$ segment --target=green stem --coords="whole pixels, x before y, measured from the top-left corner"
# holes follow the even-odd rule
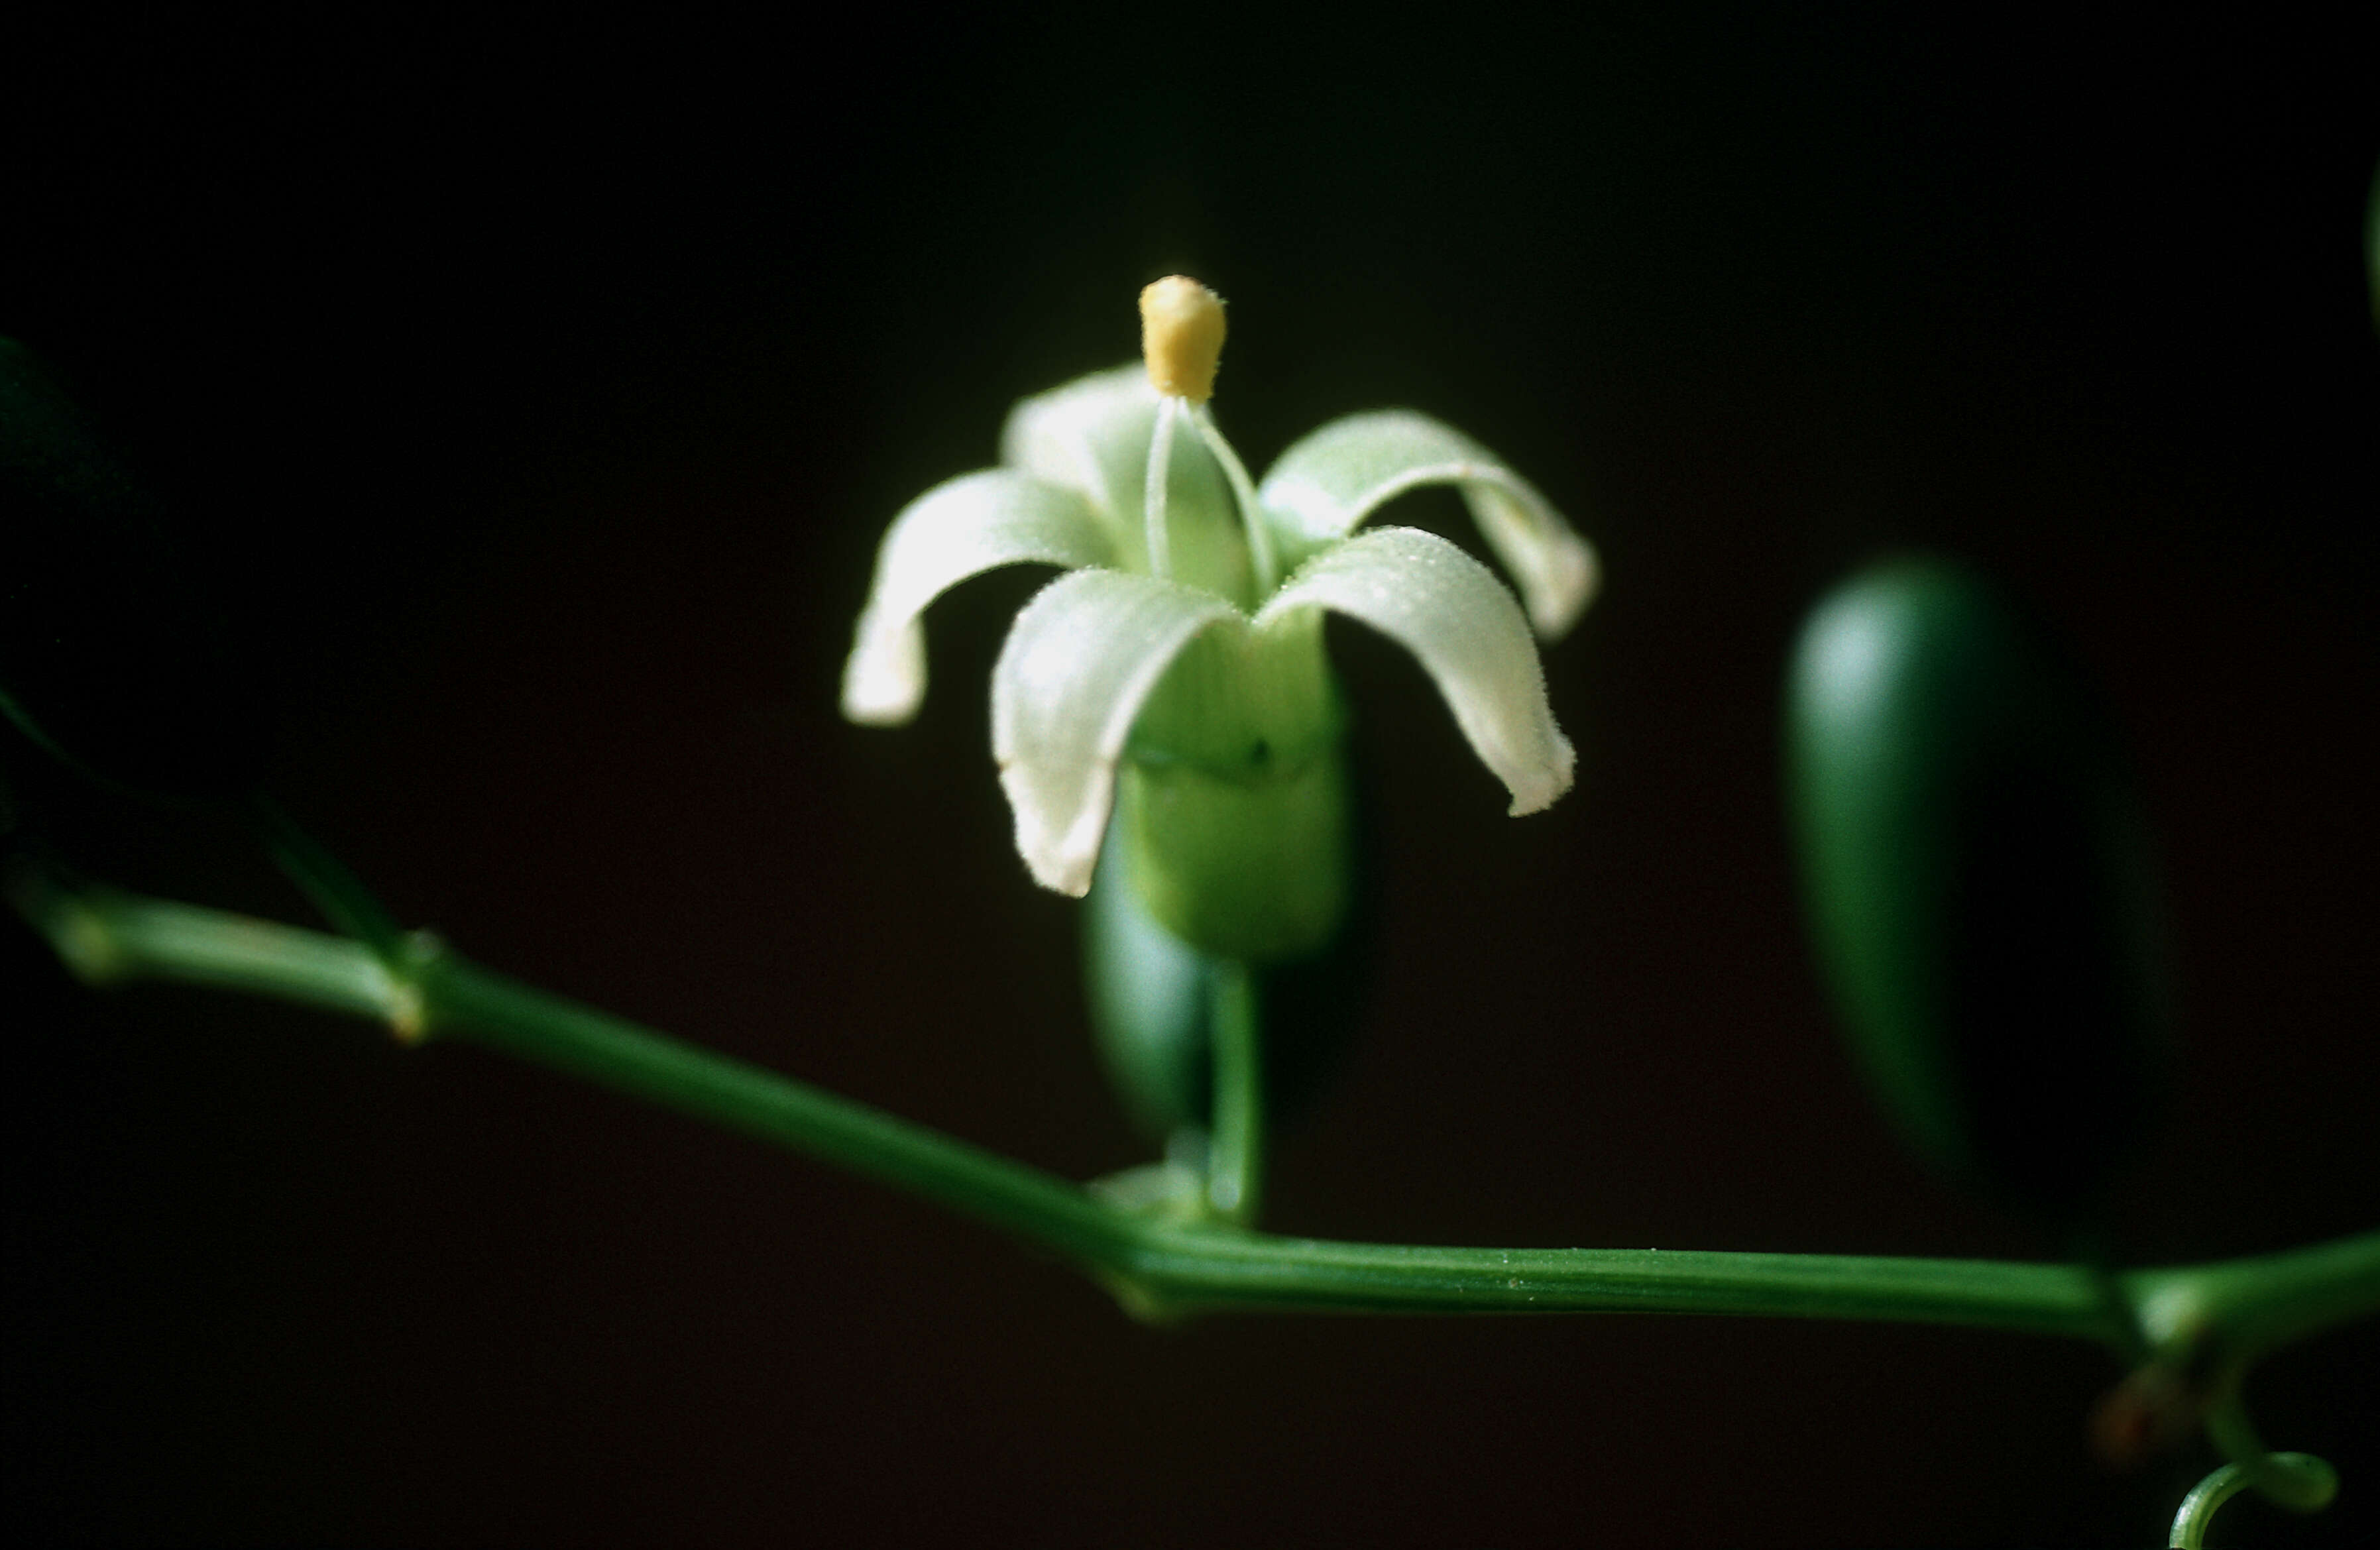
[[[433,1033],[456,1032],[482,1044],[834,1163],[1083,1260],[1103,1262],[1118,1253],[1126,1221],[1077,1185],[866,1106],[531,988],[447,954],[424,966],[420,982]]]
[[[2122,1277],[2117,1272],[2103,1235],[2094,1229],[2072,1235],[2071,1258],[2091,1281],[2116,1338],[2115,1350],[2119,1361],[2128,1367],[2137,1367],[2150,1356],[2137,1309]]]
[[[1210,990],[1212,1012],[1213,1096],[1208,1191],[1208,1204],[1221,1220],[1241,1228],[1253,1225],[1259,1208],[1264,1175],[1265,1128],[1258,993],[1251,969],[1237,961],[1220,961],[1213,966]]]
[[[2159,1350],[2193,1353],[2182,1365],[2198,1372],[2242,1372],[2257,1354],[2380,1309],[2380,1231],[2314,1245],[2179,1271],[2141,1271],[2124,1277],[2149,1343]],[[2277,1279],[2291,1288],[2286,1299],[2271,1295]]]
[[[101,891],[69,893],[30,878],[13,879],[12,901],[78,976],[96,986],[150,977],[267,996],[341,1013],[395,1023],[412,1002],[381,962],[354,941],[189,904]]]
[[[1110,1205],[1079,1185],[758,1067],[693,1047],[477,967],[419,936],[404,938],[393,968],[355,942],[184,904],[59,889],[38,878],[18,878],[15,902],[75,971],[99,983],[145,977],[249,991],[390,1023],[404,1034],[464,1036],[857,1171],[1047,1246],[1093,1270],[1141,1309],[1162,1314],[1245,1306],[1418,1312],[1637,1312],[1831,1318],[1976,1326],[2125,1344],[2091,1278],[2070,1265],[1871,1257],[1604,1249],[1534,1250],[1366,1244],[1277,1237],[1220,1224],[1175,1224]],[[2121,1282],[2154,1338],[2185,1331],[2233,1357],[2380,1309],[2380,1231],[2252,1261],[2129,1273]],[[1245,1027],[1253,1054],[1253,998]]]

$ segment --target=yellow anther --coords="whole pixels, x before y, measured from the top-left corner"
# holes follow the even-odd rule
[[[1187,276],[1172,275],[1151,283],[1140,294],[1144,355],[1150,381],[1160,393],[1201,404],[1211,397],[1218,363],[1226,331],[1223,303],[1214,292]]]

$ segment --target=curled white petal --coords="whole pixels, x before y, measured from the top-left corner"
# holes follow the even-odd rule
[[[1079,898],[1089,886],[1113,799],[1116,766],[1140,708],[1176,656],[1201,630],[1245,616],[1212,594],[1143,575],[1088,569],[1062,576],[1036,596],[1018,615],[994,671],[991,702],[993,751],[1015,818],[1017,848],[1038,883]]]
[[[1515,578],[1538,635],[1551,640],[1567,632],[1591,599],[1598,581],[1594,551],[1538,491],[1484,447],[1441,422],[1410,410],[1390,410],[1353,416],[1331,422],[1293,444],[1275,464],[1259,490],[1259,500],[1286,549],[1298,555],[1310,554],[1352,533],[1384,503],[1417,486],[1451,483],[1460,491],[1488,542]]]
[[[868,724],[898,724],[913,718],[926,690],[927,675],[921,612],[932,599],[958,581],[1007,563],[1038,562],[1074,567],[1113,563],[1113,543],[1081,493],[1012,469],[991,469],[956,478],[929,491],[897,515],[880,544],[871,594],[858,622],[843,684],[843,709],[848,720]]]
[[[1256,618],[1260,633],[1293,610],[1322,608],[1357,618],[1412,650],[1437,684],[1473,749],[1511,792],[1513,817],[1543,809],[1571,788],[1575,753],[1552,719],[1535,643],[1512,595],[1485,567],[1445,539],[1415,529],[1388,527],[1355,538],[1317,555],[1286,582]]]
[[[1120,540],[1120,552],[1135,564],[1147,459],[1160,399],[1143,364],[1135,362],[1082,378],[1017,403],[1002,431],[1001,453],[1002,464],[1082,492]]]

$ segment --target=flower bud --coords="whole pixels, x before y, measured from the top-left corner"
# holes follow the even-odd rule
[[[2069,1228],[2086,1226],[2117,1164],[2143,1128],[2159,1095],[2167,1009],[2143,814],[2111,731],[2093,696],[2043,634],[1974,575],[1937,562],[1903,562],[1865,572],[1824,599],[1804,627],[1789,684],[1788,767],[1813,937],[1845,1031],[1881,1104],[1921,1153],[2004,1199]]]

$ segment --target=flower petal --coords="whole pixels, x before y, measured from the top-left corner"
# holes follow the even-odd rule
[[[1139,709],[1179,652],[1203,629],[1245,617],[1214,595],[1148,576],[1090,569],[1061,576],[1021,610],[993,672],[992,749],[1015,817],[1017,847],[1038,883],[1079,898],[1088,888],[1113,799],[1116,766]]]
[[[1120,557],[1135,568],[1146,568],[1140,528],[1146,468],[1159,400],[1143,363],[1135,362],[1087,376],[1020,402],[1013,408],[1002,436],[1002,462],[1005,465],[1084,493],[1115,540]]]
[[[1152,565],[1145,517],[1148,473],[1160,401],[1144,365],[1135,363],[1085,377],[1014,406],[1002,434],[1002,463],[1085,494],[1111,539],[1120,568],[1165,575],[1212,590],[1238,603],[1251,604],[1255,588],[1247,536],[1240,517],[1230,474],[1212,448],[1220,436],[1202,409],[1193,422],[1204,421],[1196,434],[1174,436],[1168,463],[1170,568]]]
[[[1257,616],[1257,630],[1272,628],[1292,610],[1324,608],[1354,617],[1387,634],[1413,651],[1437,684],[1475,751],[1511,791],[1513,817],[1543,809],[1568,790],[1573,781],[1574,751],[1552,721],[1535,644],[1512,596],[1483,565],[1443,538],[1416,529],[1388,527],[1349,540],[1315,557],[1288,580]]]
[[[870,597],[859,619],[844,678],[843,707],[846,718],[865,724],[899,724],[913,717],[924,695],[927,678],[921,612],[942,590],[977,574],[1011,563],[1041,562],[1072,567],[1114,563],[1114,546],[1081,493],[1014,470],[991,468],[949,480],[914,502],[896,516],[881,542]]]
[[[1259,499],[1292,563],[1352,533],[1383,503],[1419,485],[1456,485],[1488,543],[1515,578],[1539,636],[1557,639],[1574,624],[1598,585],[1595,552],[1540,493],[1480,444],[1442,423],[1415,412],[1391,409],[1334,420],[1293,444],[1275,464],[1259,490]]]

